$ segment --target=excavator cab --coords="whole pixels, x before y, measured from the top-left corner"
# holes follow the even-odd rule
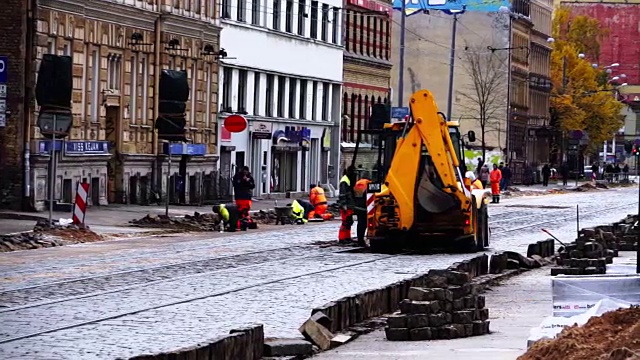
[[[370,184],[370,189],[376,189],[373,209],[368,216],[368,236],[372,249],[383,251],[409,247],[432,248],[441,246],[466,251],[478,251],[488,246],[488,217],[486,207],[486,194],[470,190],[465,184],[464,143],[457,122],[448,121],[438,109],[431,93],[422,89],[412,96],[410,105],[411,113],[407,121],[385,124],[380,134],[380,141],[384,143],[384,156],[380,164],[383,182]],[[466,136],[468,141],[475,141],[475,133],[469,132]]]

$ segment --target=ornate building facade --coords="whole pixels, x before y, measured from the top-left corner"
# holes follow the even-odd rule
[[[186,135],[192,143],[172,147],[174,164],[171,170],[169,193],[172,201],[191,203],[203,200],[214,182],[217,157],[217,89],[218,69],[217,58],[220,31],[214,1],[162,0],[137,1],[77,0],[43,0],[38,2],[33,56],[35,67],[30,82],[35,83],[38,66],[43,54],[67,55],[73,59],[73,88],[72,103],[73,123],[68,138],[54,145],[58,153],[54,198],[56,202],[72,204],[76,181],[82,181],[90,183],[89,204],[126,203],[144,203],[164,197],[167,185],[169,145],[158,140],[153,124],[158,112],[158,85],[162,69],[186,70],[190,89],[186,115]],[[44,206],[48,191],[48,161],[52,143],[42,137],[37,126],[38,107],[34,100],[30,109],[29,124],[31,204],[38,209]]]
[[[391,59],[392,11],[390,2],[372,0],[368,1],[346,0],[344,4],[344,62],[342,103],[341,144],[342,160],[341,169],[351,164],[358,132],[366,127],[366,122],[369,118],[372,104],[389,102],[390,82],[392,64]],[[362,166],[363,170],[368,171],[372,170],[377,160],[377,152],[374,148],[373,139],[368,135],[362,135],[356,167]]]

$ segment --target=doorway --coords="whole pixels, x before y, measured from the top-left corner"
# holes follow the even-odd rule
[[[100,188],[100,180],[98,177],[95,177],[91,178],[91,185],[90,183],[91,189],[90,191],[91,195],[91,205],[99,205]]]
[[[230,186],[231,184],[231,174],[232,170],[231,165],[231,159],[232,155],[231,151],[222,151],[220,155],[220,172],[219,179],[220,177],[219,190],[220,194],[219,194],[221,198],[227,198],[231,196]]]

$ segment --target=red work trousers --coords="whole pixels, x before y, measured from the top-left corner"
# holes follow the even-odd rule
[[[500,195],[500,184],[496,182],[492,182],[491,185],[491,191],[492,195],[497,196],[495,195]]]
[[[353,218],[353,210],[349,209],[345,210],[340,208],[341,222],[338,238],[339,241],[351,241],[351,227],[354,223]]]
[[[249,211],[251,210],[252,204],[252,200],[244,200],[236,199],[235,203],[239,213],[241,217],[249,217]]]

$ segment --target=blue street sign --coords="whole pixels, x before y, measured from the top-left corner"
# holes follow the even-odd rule
[[[168,154],[170,149],[171,155],[183,155],[198,156],[202,156],[207,154],[207,148],[206,144],[185,144],[177,143],[169,144],[165,143],[163,147],[164,154]]]
[[[0,56],[0,84],[3,84],[7,83],[8,77],[8,57],[6,56]]]
[[[405,8],[408,14],[423,10],[438,10],[459,11],[463,10],[467,12],[497,12],[503,6],[510,8],[509,0],[405,0]],[[393,0],[393,8],[398,10],[402,8],[402,0]],[[433,5],[429,5],[430,2]]]
[[[109,155],[109,141],[67,141],[65,144],[65,155]]]
[[[40,154],[44,154],[42,155],[49,154],[51,151],[51,140],[38,140],[36,143],[35,153]],[[61,140],[56,140],[55,145],[55,149],[56,151],[60,151],[62,149],[62,145],[63,141]]]
[[[391,110],[391,118],[396,119],[403,119],[407,116],[409,116],[410,112],[408,107],[392,107]]]

